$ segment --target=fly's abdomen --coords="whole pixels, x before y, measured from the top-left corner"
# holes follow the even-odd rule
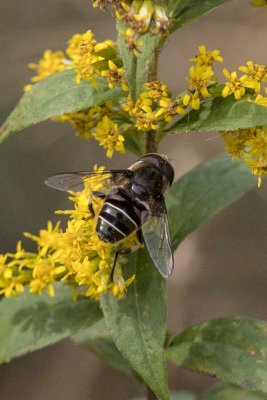
[[[99,214],[96,229],[96,231],[100,239],[106,242],[115,243],[127,237],[139,228],[140,222],[133,208],[130,204],[125,201],[120,201],[109,199],[105,201]]]

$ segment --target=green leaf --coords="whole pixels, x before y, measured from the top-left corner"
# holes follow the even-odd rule
[[[56,290],[56,297],[52,298],[46,295],[35,296],[29,293],[24,293],[18,298],[5,298],[0,301],[0,318],[1,322],[0,335],[0,362],[6,362],[13,358],[34,350],[53,344],[64,338],[68,337],[93,324],[103,316],[97,302],[84,298],[74,302],[72,298],[72,293],[70,288],[58,286]]]
[[[146,137],[145,133],[140,131],[132,130],[132,132],[127,132],[127,135],[125,139],[125,146],[127,150],[138,156],[142,156],[145,152],[146,142]]]
[[[230,0],[200,0],[202,1],[196,0],[167,0],[167,4],[168,14],[173,20],[170,29],[171,32],[181,27],[195,19],[207,13],[225,3]]]
[[[214,216],[220,211],[240,198],[247,192],[256,186],[256,179],[247,168],[244,163],[238,160],[231,160],[225,153],[210,161],[202,163],[178,180],[169,191],[166,197],[173,247],[176,248],[183,239],[200,225]]]
[[[198,131],[224,131],[267,125],[267,107],[261,106],[245,99],[243,99],[236,101],[233,96],[229,96],[226,98],[218,97],[208,100],[202,104],[200,110],[192,110],[186,115],[172,125],[167,131],[175,133],[178,132],[186,132],[195,130]]]
[[[118,350],[113,341],[110,333],[105,323],[104,318],[90,327],[86,328],[71,337],[73,340],[80,345],[96,353],[97,355],[114,368],[123,371],[129,375],[133,375],[133,371],[130,365]]]
[[[105,78],[98,78],[99,87],[96,90],[89,82],[82,80],[80,84],[76,84],[76,73],[72,70],[67,70],[55,74],[40,82],[32,86],[32,89],[24,94],[16,107],[6,120],[0,131],[0,143],[4,141],[11,133],[21,130],[31,125],[65,113],[85,109],[102,103],[108,100],[117,100],[126,95],[121,88],[109,89]]]
[[[127,257],[127,262],[123,269],[130,275],[136,274],[136,278],[129,288],[124,298],[120,300],[109,294],[101,295],[101,304],[105,319],[115,343],[122,355],[128,360],[132,367],[142,379],[161,400],[168,399],[168,394],[166,373],[165,358],[163,349],[165,338],[166,304],[166,283],[154,266],[149,256],[145,250],[141,250],[131,256]]]
[[[196,325],[188,329],[177,336],[166,350],[167,357],[175,363],[191,370],[208,373],[216,376],[224,381],[240,385],[245,388],[266,392],[267,390],[267,322],[247,317],[229,317],[212,320],[208,322]]]
[[[220,383],[208,389],[199,395],[195,400],[267,400],[267,395],[259,392],[251,391],[244,388],[226,383]]]
[[[155,35],[148,33],[139,37],[143,44],[139,48],[140,52],[138,56],[136,57],[133,52],[129,50],[121,33],[125,28],[121,22],[117,22],[118,38],[118,46],[126,73],[130,95],[133,101],[136,101],[139,94],[143,89],[143,84],[156,78],[154,74],[153,68],[156,68],[159,50],[163,45],[165,39],[164,35],[159,34]]]

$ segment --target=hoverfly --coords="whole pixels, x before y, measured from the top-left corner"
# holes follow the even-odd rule
[[[115,245],[136,231],[140,244],[144,242],[154,264],[163,277],[167,278],[173,271],[173,258],[164,193],[172,184],[174,177],[174,170],[168,161],[166,156],[153,153],[148,153],[126,169],[108,170],[93,172],[80,172],[56,174],[48,178],[45,182],[48,186],[59,190],[77,192],[84,189],[84,180],[97,175],[102,176],[104,190],[98,191],[93,191],[92,195],[104,200],[102,207],[97,217],[96,232],[101,240]],[[128,250],[117,250],[114,260],[113,271],[119,254],[125,254]],[[92,219],[95,215],[91,197],[88,206]]]

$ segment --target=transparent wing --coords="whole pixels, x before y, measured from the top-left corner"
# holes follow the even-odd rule
[[[110,189],[112,186],[117,185],[124,182],[126,178],[128,178],[132,175],[132,171],[128,170],[106,170],[102,171],[97,171],[95,172],[85,171],[69,173],[62,173],[53,175],[46,179],[45,184],[55,189],[63,191],[69,191],[78,192],[84,190],[84,181],[88,179],[92,179],[92,182],[97,183],[102,182],[106,190]]]
[[[170,237],[168,221],[165,203],[163,199],[159,205],[158,209],[155,215],[150,212],[146,211],[142,212],[141,216],[142,228],[143,237],[148,251],[155,265],[163,277],[166,278],[170,276],[173,270],[174,263]]]

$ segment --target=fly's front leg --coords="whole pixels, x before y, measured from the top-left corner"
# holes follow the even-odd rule
[[[95,217],[95,214],[92,201],[93,196],[95,196],[99,198],[104,199],[106,195],[104,194],[106,193],[96,191],[92,191],[89,197],[88,207],[90,214],[91,215],[86,218],[87,220],[92,219]]]

